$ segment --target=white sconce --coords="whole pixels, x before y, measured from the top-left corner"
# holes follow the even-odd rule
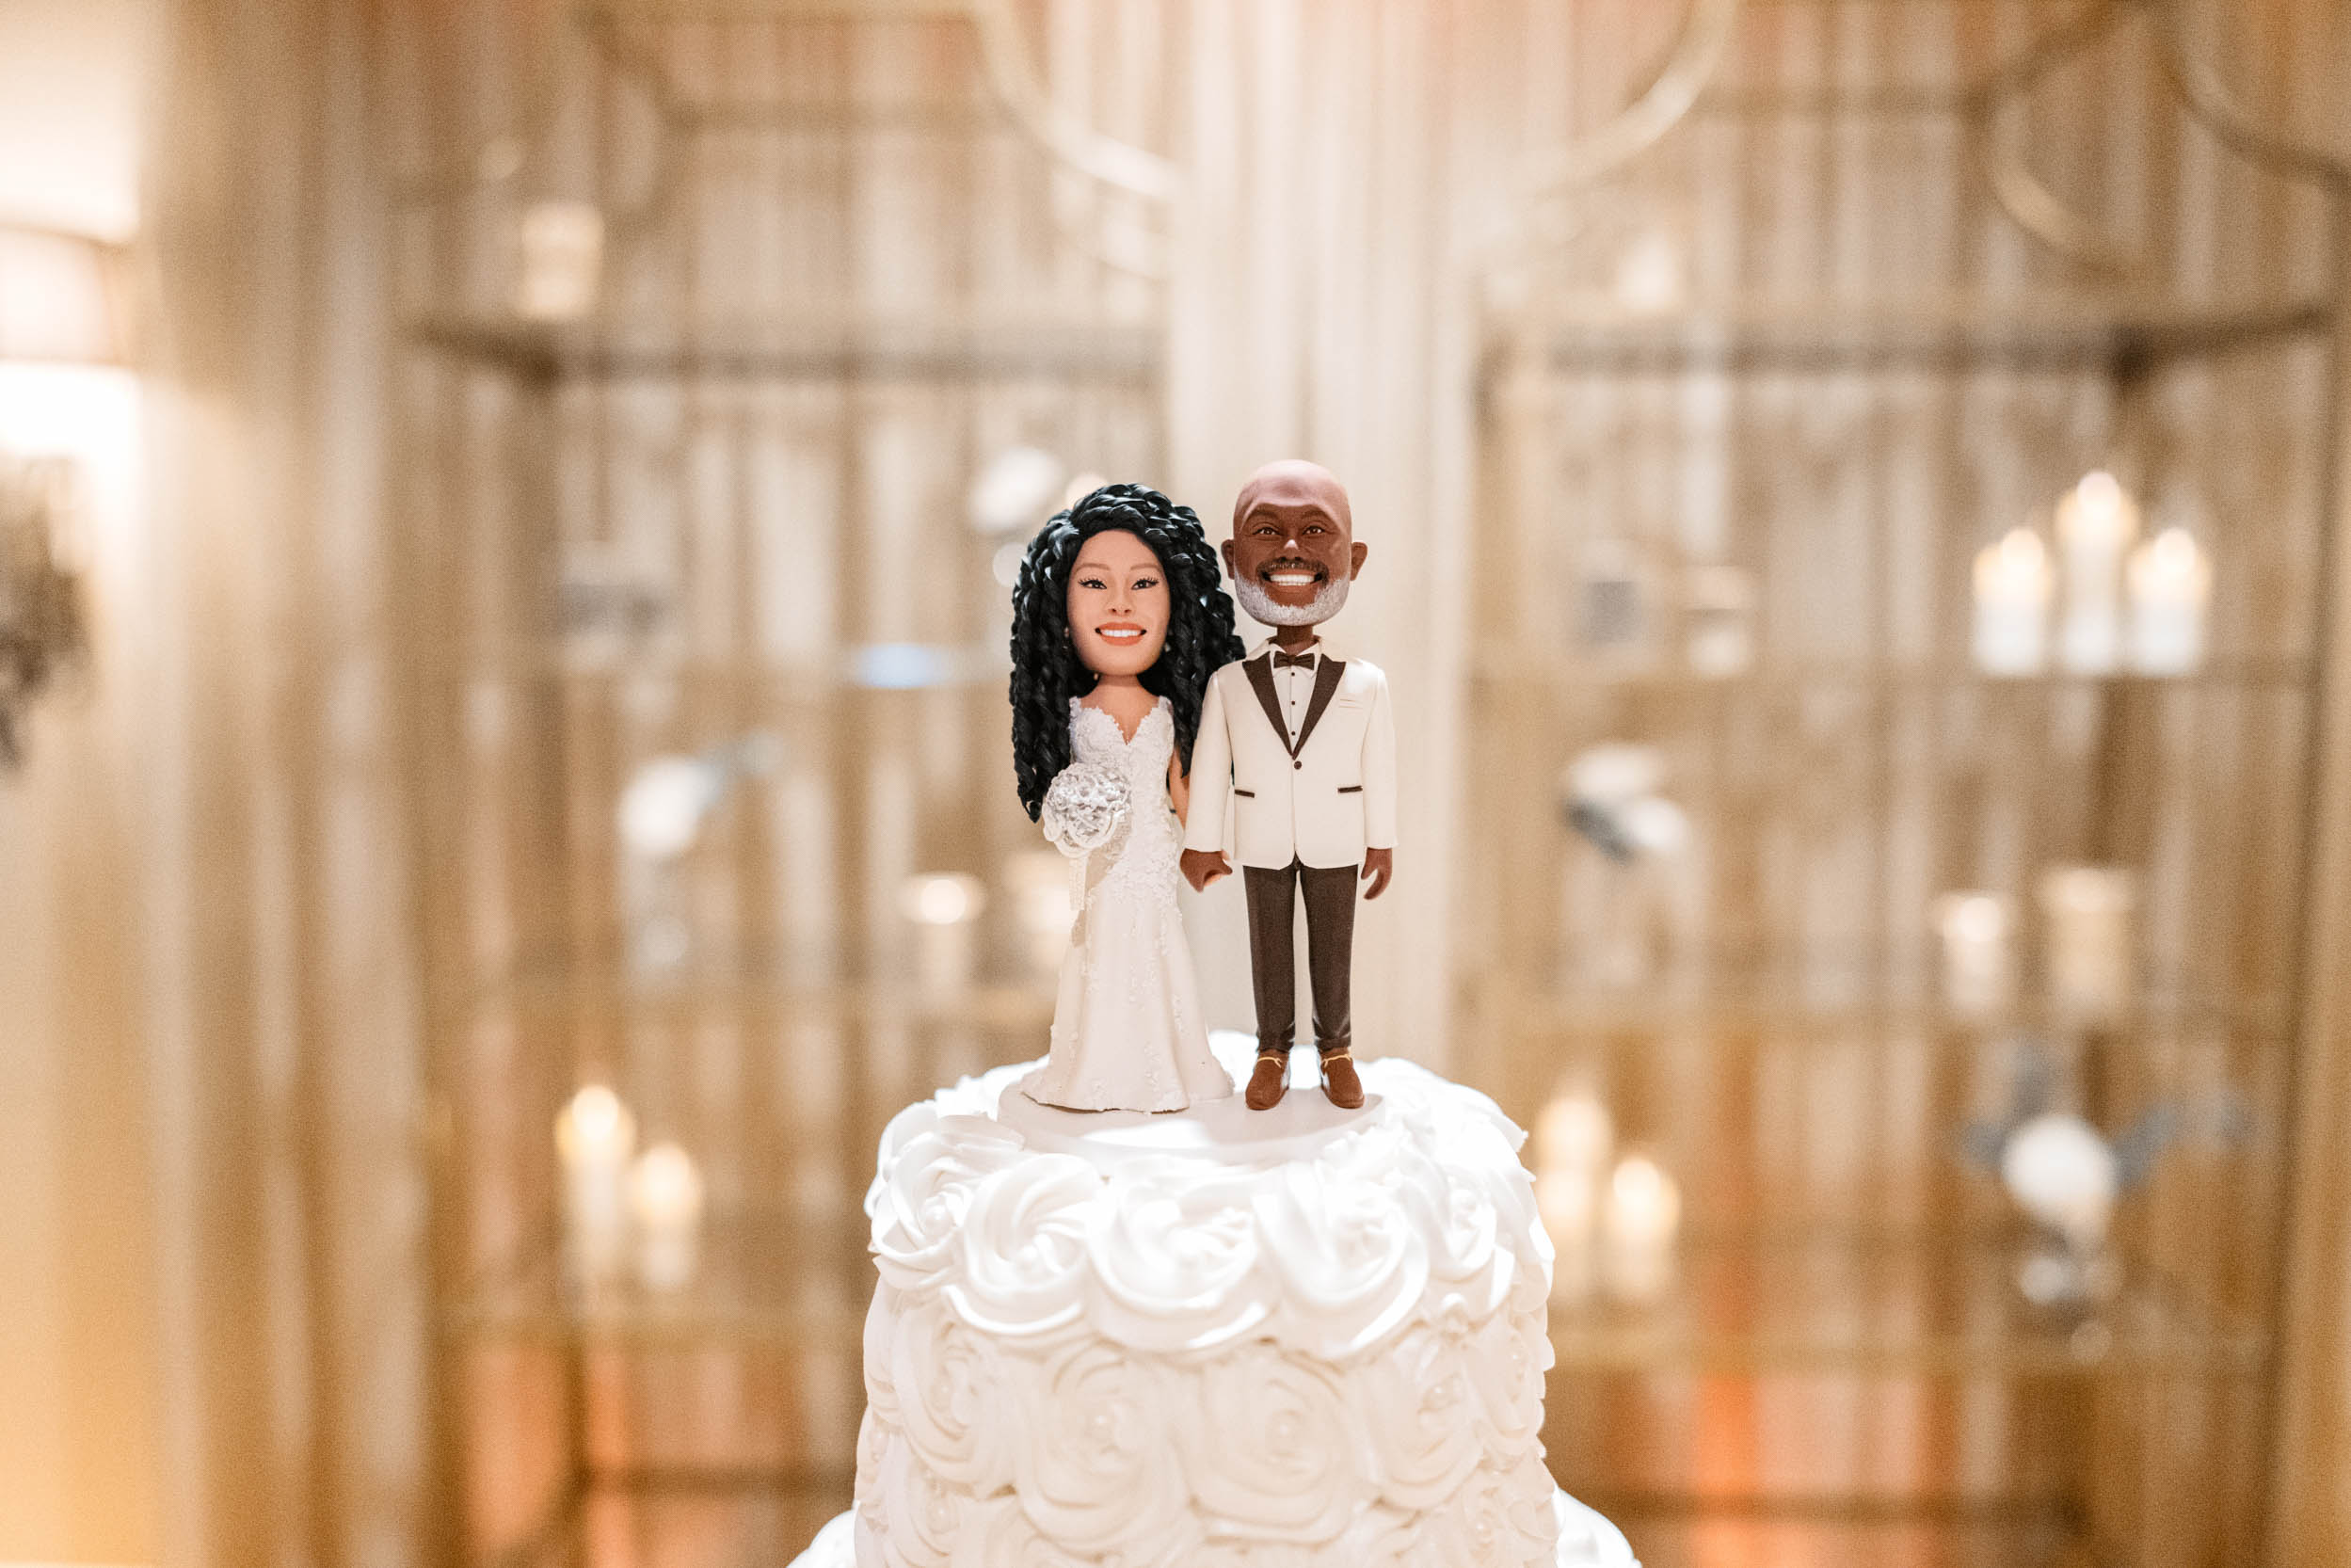
[[[2087,1257],[2103,1249],[2120,1186],[2119,1165],[2113,1148],[2100,1133],[2078,1115],[2049,1112],[2023,1124],[2010,1135],[2001,1154],[2000,1177],[2013,1198],[2029,1217],[2058,1234],[2077,1256]]]
[[[623,789],[616,812],[620,840],[632,854],[654,864],[673,860],[691,849],[698,838],[703,818],[722,800],[728,779],[723,767],[712,759],[676,754],[654,757],[639,767]]]

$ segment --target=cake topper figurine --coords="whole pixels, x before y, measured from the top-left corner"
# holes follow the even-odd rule
[[[1392,877],[1396,814],[1393,722],[1384,675],[1366,659],[1341,657],[1315,630],[1339,612],[1368,552],[1353,538],[1347,492],[1327,470],[1298,459],[1261,468],[1239,490],[1223,556],[1243,609],[1274,631],[1265,644],[1214,672],[1200,717],[1181,866],[1196,890],[1231,872],[1222,847],[1226,799],[1231,796],[1247,908],[1259,1049],[1245,1097],[1251,1109],[1267,1110],[1282,1099],[1294,1028],[1293,905],[1303,889],[1316,1040],[1325,1094],[1343,1109],[1364,1103],[1352,1059],[1350,991],[1354,905],[1359,877],[1367,899],[1379,897]]]
[[[1232,1094],[1232,1080],[1210,1052],[1176,899],[1188,767],[1211,672],[1242,654],[1233,612],[1201,524],[1193,512],[1140,485],[1103,486],[1049,520],[1029,545],[1014,592],[1011,693],[1016,783],[1023,807],[1073,862],[1075,926],[1061,969],[1048,1061],[1020,1085],[1032,1099],[1065,1110],[1173,1111]]]

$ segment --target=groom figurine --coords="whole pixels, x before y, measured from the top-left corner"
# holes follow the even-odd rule
[[[1223,556],[1239,603],[1254,618],[1275,629],[1271,639],[1210,677],[1194,747],[1181,871],[1197,891],[1232,871],[1222,850],[1227,794],[1232,798],[1247,904],[1259,1049],[1245,1097],[1250,1109],[1266,1110],[1281,1100],[1294,1028],[1293,906],[1303,890],[1314,1030],[1326,1096],[1340,1108],[1357,1108],[1365,1096],[1351,1060],[1350,997],[1352,926],[1358,877],[1368,882],[1364,897],[1378,898],[1392,877],[1396,821],[1394,729],[1384,675],[1367,660],[1341,658],[1315,630],[1339,612],[1368,552],[1352,538],[1348,495],[1330,472],[1303,460],[1284,460],[1261,468],[1239,491]]]

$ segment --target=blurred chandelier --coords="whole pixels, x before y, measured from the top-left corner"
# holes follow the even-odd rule
[[[0,772],[21,765],[30,706],[58,677],[87,657],[88,644],[79,577],[59,547],[77,476],[72,461],[60,457],[10,456],[10,431],[0,427]],[[129,358],[123,339],[118,248],[85,236],[0,222],[0,361],[24,366],[123,365]]]
[[[82,616],[82,582],[58,560],[56,520],[61,518],[71,469],[63,458],[0,463],[0,769],[13,769],[24,761],[24,730],[35,699],[61,671],[80,662],[89,647]]]
[[[62,565],[56,546],[56,529],[71,475],[65,459],[0,461],[0,770],[14,769],[24,760],[24,734],[31,705],[61,671],[81,662],[88,648],[78,576]]]

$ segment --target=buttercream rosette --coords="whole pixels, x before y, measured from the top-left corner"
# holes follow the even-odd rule
[[[1197,1568],[1201,1565],[1407,1568],[1632,1567],[1621,1535],[1552,1485],[1539,1444],[1551,1254],[1517,1150],[1524,1137],[1487,1098],[1397,1059],[1365,1064],[1367,1110],[1279,1159],[1235,1149],[1103,1158],[1034,1146],[995,1118],[1000,1098],[1031,1064],[970,1079],[901,1113],[888,1127],[867,1205],[879,1279],[864,1336],[868,1410],[858,1448],[856,1507],[812,1545],[804,1568]]]

